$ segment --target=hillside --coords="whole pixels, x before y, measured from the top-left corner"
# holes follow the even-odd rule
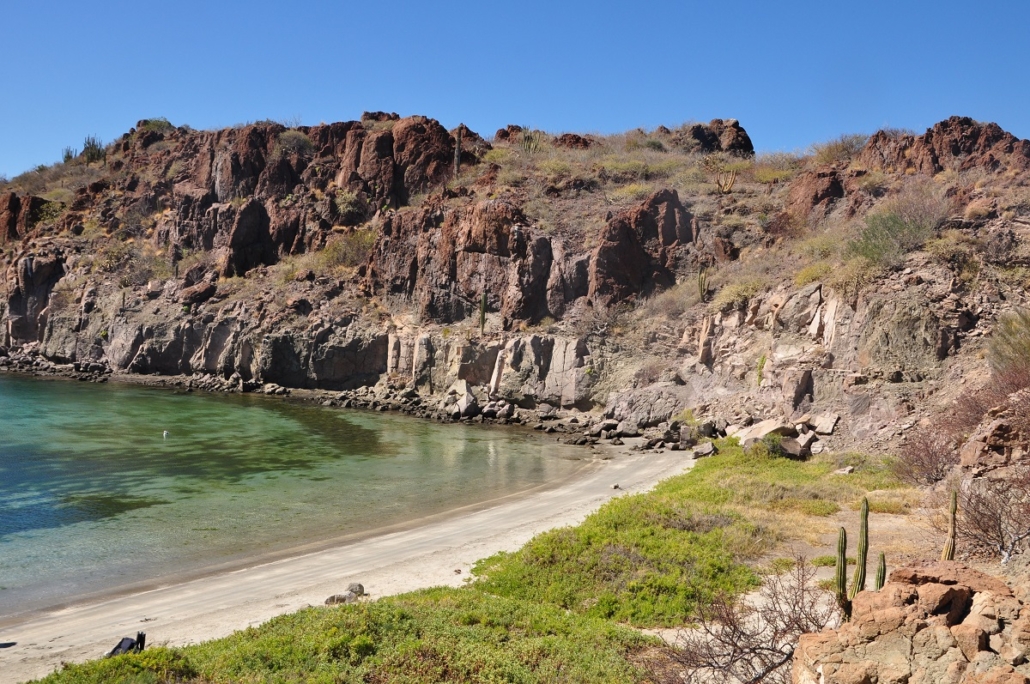
[[[577,526],[540,535],[519,551],[482,560],[472,587],[295,614],[218,642],[74,668],[57,681],[101,681],[111,673],[190,681],[308,675],[320,667],[327,678],[479,680],[497,675],[528,682],[571,666],[582,680],[679,681],[682,654],[612,624],[677,628],[726,595],[739,595],[784,562],[785,544],[804,544],[818,562],[835,525],[855,526],[858,499],[868,497],[891,568],[927,555],[940,535],[916,539],[908,515],[932,522],[940,493],[962,481],[959,558],[978,562],[1019,553],[1025,538],[1004,549],[978,523],[1030,521],[1025,492],[1030,319],[1025,313],[1030,219],[1030,145],[996,126],[954,116],[923,132],[887,131],[820,142],[804,155],[759,155],[739,122],[723,120],[607,136],[547,133],[508,125],[489,140],[464,127],[449,132],[433,119],[376,112],[352,122],[289,129],[273,121],[208,132],[148,119],[107,147],[89,139],[84,151],[0,184],[0,251],[4,277],[0,368],[102,381],[129,377],[201,390],[295,394],[333,406],[396,410],[439,420],[522,423],[583,445],[644,435],[637,448],[717,453],[647,494],[617,499]],[[949,652],[947,663],[996,663],[984,638]],[[804,667],[815,668],[826,656],[819,640],[808,642]],[[519,649],[481,650],[491,638]],[[278,649],[302,633],[304,648]],[[674,662],[669,679],[655,663]]]
[[[472,418],[493,400],[517,407],[594,411],[639,428],[658,425],[687,408],[723,429],[768,419],[841,414],[833,439],[845,444],[882,445],[947,404],[957,381],[981,382],[987,369],[976,356],[1000,313],[1024,303],[1030,145],[991,125],[953,116],[920,135],[893,130],[821,143],[807,155],[758,155],[743,127],[731,120],[607,136],[545,133],[508,125],[488,141],[466,128],[448,131],[431,119],[370,112],[359,121],[295,128],[265,122],[216,131],[198,131],[148,119],[117,140],[0,184],[0,239],[6,295],[0,303],[6,364],[101,378],[109,372],[179,376],[174,382],[235,391],[360,390],[339,400]],[[439,399],[461,379],[469,393],[459,412]],[[453,168],[459,135],[461,169]]]

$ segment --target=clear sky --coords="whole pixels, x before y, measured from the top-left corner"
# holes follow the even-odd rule
[[[517,123],[551,131],[610,132],[719,117],[740,119],[760,151],[800,149],[848,131],[869,133],[886,126],[921,130],[954,113],[996,122],[1020,137],[1030,137],[1030,3],[1026,0],[927,1],[831,0],[572,2],[343,1],[191,0],[158,3],[145,0],[4,0],[0,9],[0,173],[12,176],[37,164],[57,161],[64,146],[80,147],[86,134],[111,141],[142,118],[164,116],[176,124],[208,129],[268,118],[313,123],[356,119],[365,109],[429,115],[451,128],[462,121],[487,137],[504,124]]]

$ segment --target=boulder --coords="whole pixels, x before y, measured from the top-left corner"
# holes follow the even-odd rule
[[[348,586],[346,591],[354,594],[359,597],[365,595],[365,590],[362,583],[352,583],[348,585]]]
[[[852,619],[834,630],[802,635],[795,653],[792,675],[794,684],[814,684],[818,682],[905,682],[909,684],[972,683],[988,681],[1023,683],[1030,681],[1012,665],[1023,662],[1017,652],[1024,652],[1020,622],[1024,608],[1004,582],[955,562],[922,563],[893,571],[881,591],[862,591],[853,599]]]
[[[670,418],[695,402],[695,394],[692,386],[667,382],[653,384],[643,388],[612,392],[609,396],[605,412],[606,416],[615,420],[628,422],[640,427],[650,427],[669,420]]]
[[[840,418],[839,414],[827,412],[817,415],[809,420],[808,424],[811,426],[813,431],[818,435],[829,435],[833,433]]]
[[[719,451],[713,442],[703,442],[692,449],[691,453],[694,458],[699,458],[714,455]]]
[[[751,440],[761,440],[771,434],[777,434],[786,437],[791,437],[796,434],[794,426],[783,422],[777,419],[768,419],[743,428],[731,435],[736,437],[742,445]]]

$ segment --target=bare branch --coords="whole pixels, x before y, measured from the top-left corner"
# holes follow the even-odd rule
[[[691,683],[735,682],[741,684],[756,684],[761,681],[776,684],[789,681],[789,668],[797,641],[801,634],[820,631],[839,622],[839,611],[829,594],[814,585],[815,570],[799,555],[791,572],[767,577],[760,592],[749,600],[734,600],[726,596],[719,596],[697,614],[697,627],[684,632],[671,658],[686,671],[679,680]]]

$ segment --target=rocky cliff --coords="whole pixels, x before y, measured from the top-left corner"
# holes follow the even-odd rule
[[[991,125],[954,117],[919,135],[878,132],[853,157],[822,165],[814,158],[757,157],[745,131],[733,120],[609,136],[556,136],[509,125],[488,142],[463,126],[449,131],[432,119],[371,112],[358,121],[289,129],[271,122],[204,132],[147,119],[107,148],[102,162],[79,159],[14,179],[0,187],[0,240],[6,295],[0,303],[5,364],[95,374],[105,371],[217,378],[218,386],[248,391],[271,385],[341,391],[376,385],[441,399],[461,380],[480,406],[497,399],[517,406],[587,410],[636,428],[662,425],[688,407],[733,431],[768,418],[799,426],[821,412],[840,415],[840,440],[886,443],[946,402],[949,379],[970,372],[979,343],[1002,311],[1023,304],[1023,290],[1010,287],[1022,262],[1030,207],[1024,189],[1030,145]],[[930,234],[888,265],[860,263],[844,246],[857,243],[867,217],[894,210],[917,190],[938,203]]]

